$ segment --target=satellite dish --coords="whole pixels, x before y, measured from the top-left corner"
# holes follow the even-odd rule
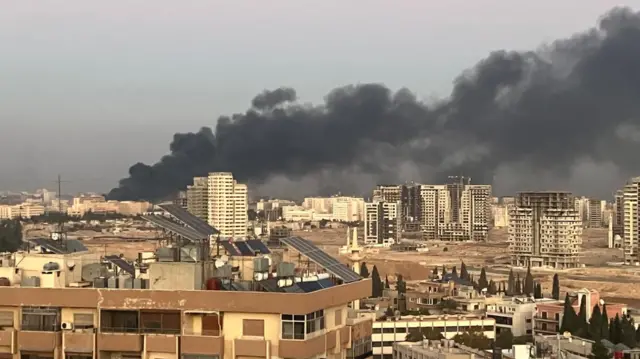
[[[224,261],[225,263],[228,262],[229,258],[227,255],[222,255],[220,258],[220,260]]]
[[[563,337],[567,339],[569,339],[573,336],[572,335],[569,331],[565,331],[563,334]]]
[[[220,259],[217,259],[215,262],[215,266],[216,268],[220,268],[226,264],[226,262]]]
[[[66,262],[66,266],[67,264],[68,269],[72,270],[75,266],[76,265],[74,261],[72,260],[70,260]]]

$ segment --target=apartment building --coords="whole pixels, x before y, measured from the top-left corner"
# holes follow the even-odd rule
[[[208,217],[209,205],[208,201],[209,197],[208,182],[208,177],[194,177],[192,185],[187,186],[186,197],[187,195],[187,210],[195,216],[204,221],[208,221]]]
[[[613,212],[612,217],[613,221],[612,225],[612,235],[614,236],[619,235],[621,238],[624,234],[624,190],[617,190],[614,197],[614,201],[612,211]]]
[[[538,334],[547,335],[558,333],[562,322],[562,316],[564,312],[564,300],[558,300],[556,301],[542,302],[536,303],[536,311],[533,320],[534,335]],[[574,311],[578,313],[583,296],[586,301],[586,307],[591,309],[587,310],[587,320],[589,320],[594,306],[599,305],[603,309],[599,292],[595,290],[591,290],[584,288],[583,289],[570,293],[570,298]],[[627,304],[613,303],[606,302],[606,309],[608,318],[615,318],[616,315],[622,316],[627,314]]]
[[[42,204],[28,203],[24,203],[17,205],[0,205],[0,219],[30,218],[40,216],[45,213],[45,208]]]
[[[536,308],[538,304],[558,304],[559,301],[546,298],[536,299],[528,297],[503,297],[500,302],[488,304],[486,308],[486,315],[491,318],[494,318],[496,322],[496,334],[500,334],[503,331],[510,331],[515,337],[519,336],[532,335],[534,326],[533,323],[533,318],[536,312]]]
[[[0,276],[4,278],[0,290],[0,356],[6,358],[53,359],[62,358],[159,359],[199,358],[208,359],[233,358],[365,358],[371,354],[372,320],[354,314],[349,307],[353,301],[369,296],[371,292],[371,280],[361,278],[342,266],[336,266],[338,260],[318,259],[319,249],[308,250],[310,243],[288,242],[287,251],[299,251],[328,266],[314,265],[312,269],[306,260],[298,264],[290,262],[271,268],[267,259],[270,254],[266,249],[259,255],[243,252],[248,245],[260,246],[248,241],[241,247],[225,242],[230,253],[240,249],[249,262],[257,263],[252,268],[263,275],[248,281],[230,277],[232,264],[211,268],[210,262],[183,262],[161,254],[172,248],[159,248],[155,256],[146,261],[130,261],[116,255],[105,256],[85,250],[71,253],[60,241],[48,240],[40,243],[47,253],[18,253],[1,261]],[[181,226],[176,227],[163,220],[168,229],[189,238],[193,231]]]
[[[606,201],[590,198],[588,201],[586,227],[591,228],[603,228],[606,221],[604,217],[606,208]]]
[[[400,201],[394,202],[378,201],[374,201],[369,203],[365,203],[364,240],[365,244],[372,245],[391,245],[399,242],[401,237],[402,215],[401,210],[402,206]]]
[[[454,342],[448,340],[434,341],[427,340],[423,342],[396,342],[393,346],[393,358],[396,359],[481,359],[485,358],[485,355],[479,355],[474,352],[466,350],[456,347]]]
[[[428,240],[463,241],[468,240],[486,240],[488,233],[491,216],[491,185],[472,185],[468,182],[461,182],[442,185],[420,185],[421,203],[421,212],[420,219],[424,238]]]
[[[467,331],[475,331],[480,332],[491,339],[495,339],[495,320],[491,318],[482,317],[474,315],[431,315],[427,316],[402,316],[393,320],[378,320],[373,323],[373,332],[372,336],[373,356],[374,359],[386,359],[392,357],[394,343],[400,342],[404,342],[408,333],[412,330],[420,328],[432,328],[440,332],[445,339],[452,339],[455,335],[463,333]]]
[[[509,249],[512,264],[516,266],[531,267],[547,266],[561,269],[578,267],[582,241],[582,221],[579,213],[576,209],[573,196],[568,192],[524,192],[517,195],[515,205],[510,212],[510,222],[508,232]]]
[[[333,221],[350,222],[362,221],[364,218],[364,206],[365,202],[363,198],[339,196],[337,197],[331,197],[331,210]]]
[[[623,198],[622,202],[623,206],[623,218],[622,222],[623,228],[622,232],[624,260],[626,264],[634,264],[640,262],[639,256],[638,256],[640,236],[639,206],[638,206],[640,195],[640,177],[634,177],[627,182],[623,190]]]
[[[215,172],[208,175],[208,223],[219,231],[221,237],[230,238],[243,238],[247,236],[248,214],[248,193],[246,184],[238,184],[231,173],[227,172]]]

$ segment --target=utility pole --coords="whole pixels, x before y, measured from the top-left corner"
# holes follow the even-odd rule
[[[63,181],[61,176],[59,173],[56,181],[58,189],[57,197],[58,201],[59,220],[57,232],[60,242],[61,240],[66,250],[67,244],[66,238],[64,235],[64,219],[65,217],[63,213],[61,200],[62,194],[62,183],[67,183],[70,181]]]

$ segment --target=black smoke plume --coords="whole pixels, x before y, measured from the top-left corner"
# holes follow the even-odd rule
[[[285,88],[263,92],[252,100],[250,109],[244,113],[219,118],[215,131],[204,127],[198,133],[176,134],[170,147],[171,153],[152,166],[139,163],[130,168],[129,175],[108,196],[114,199],[162,199],[187,186],[193,178],[214,171],[230,171],[241,181],[248,182],[252,187],[281,194],[306,194],[338,191],[368,193],[376,182],[415,181],[441,181],[448,175],[467,175],[476,183],[493,183],[497,192],[509,193],[521,189],[568,189],[587,194],[606,196],[628,177],[640,171],[640,14],[626,8],[616,8],[602,17],[597,27],[529,52],[496,51],[457,78],[449,98],[430,105],[420,101],[407,89],[394,92],[382,85],[370,84],[341,87],[328,94],[323,105],[315,106],[297,104],[295,89]]]

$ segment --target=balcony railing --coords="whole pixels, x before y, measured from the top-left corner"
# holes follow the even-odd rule
[[[213,337],[221,336],[221,329],[209,330],[204,329],[200,331],[195,331],[191,329],[185,329],[183,332],[184,335],[199,336],[215,336]]]
[[[103,333],[119,333],[128,334],[126,333],[135,334],[163,334],[178,335],[182,332],[180,328],[143,328],[121,327],[103,327],[99,329]]]

